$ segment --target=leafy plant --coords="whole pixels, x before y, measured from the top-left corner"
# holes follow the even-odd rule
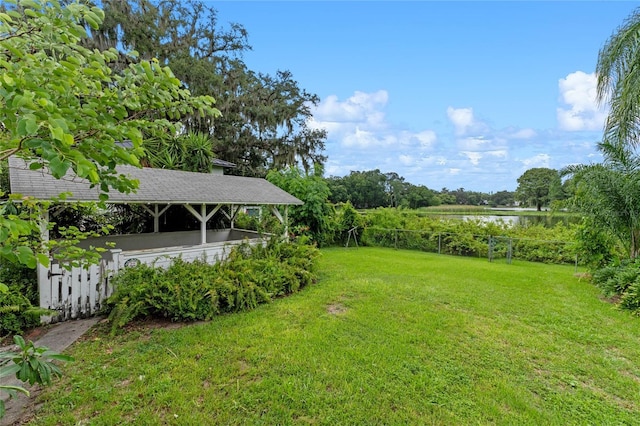
[[[304,205],[294,206],[290,209],[289,217],[291,221],[291,227],[297,231],[297,235],[308,235],[320,246],[327,245],[333,242],[335,229],[333,220],[334,208],[329,202],[330,190],[325,180],[321,177],[322,169],[319,165],[312,173],[304,172],[294,166],[282,171],[271,170],[267,175],[267,180],[303,201]]]
[[[292,293],[315,281],[315,260],[318,256],[318,249],[302,241],[286,242],[274,238],[265,246],[252,246],[247,243],[234,247],[226,260],[213,265],[202,261],[188,262],[177,258],[166,270],[143,264],[123,271],[114,278],[115,292],[108,301],[109,316],[113,333],[134,319],[151,316],[168,318],[174,321],[184,321],[207,320],[221,313],[244,311],[255,308],[258,304],[268,302],[277,297]]]
[[[626,260],[618,264],[613,264],[599,269],[594,272],[592,277],[592,281],[602,292],[607,297],[616,297],[621,308],[631,311],[640,316],[640,260]]]
[[[579,248],[575,242],[575,227],[559,224],[553,228],[548,228],[541,225],[523,226],[514,226],[504,222],[485,222],[481,220],[468,220],[446,219],[430,216],[426,216],[415,210],[376,209],[367,212],[364,218],[364,228],[361,239],[364,245],[405,249],[412,249],[449,254],[484,257],[488,255],[490,244],[493,244],[492,257],[504,256],[507,250],[507,243],[511,244],[513,256],[523,260],[551,263],[574,263]],[[491,241],[488,237],[500,237]]]
[[[20,350],[17,352],[4,352],[0,354],[0,378],[7,377],[14,374],[17,379],[25,383],[47,385],[51,384],[53,377],[61,377],[62,373],[60,369],[53,361],[59,361],[66,362],[74,360],[71,356],[60,354],[45,347],[38,347],[32,341],[26,342],[22,336],[16,335],[13,340]],[[6,385],[0,385],[0,390],[7,392],[13,398],[18,392],[29,395],[29,392],[24,388],[20,386]],[[4,417],[5,409],[4,401],[0,400],[0,418]],[[9,364],[3,365],[1,364],[5,360],[9,360]]]

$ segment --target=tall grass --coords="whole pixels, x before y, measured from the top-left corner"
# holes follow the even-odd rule
[[[437,206],[424,207],[417,209],[417,213],[430,214],[456,214],[454,215],[463,214],[487,214],[492,211],[488,208],[483,206],[463,205],[441,205]]]

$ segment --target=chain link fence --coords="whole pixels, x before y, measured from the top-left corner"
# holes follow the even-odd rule
[[[437,232],[417,230],[389,229],[374,227],[367,227],[362,230],[359,239],[359,243],[366,246],[387,247],[399,249],[409,249],[441,254],[486,258],[490,261],[503,261],[510,264],[514,259],[520,260],[559,264],[572,264],[579,265],[579,260],[574,243],[565,241],[542,240],[504,236],[473,235],[466,233]]]

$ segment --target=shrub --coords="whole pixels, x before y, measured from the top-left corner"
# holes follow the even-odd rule
[[[613,261],[617,257],[622,253],[616,253],[616,245],[614,239],[592,224],[587,220],[576,229],[576,249],[583,260],[585,265],[592,271],[602,268]]]
[[[630,310],[640,315],[640,260],[624,261],[618,265],[613,265],[601,268],[593,273],[592,281],[602,292],[607,297],[619,296],[620,303],[619,307]]]
[[[20,333],[29,328],[39,325],[40,321],[40,316],[49,313],[49,311],[38,308],[38,297],[37,280],[35,270],[19,265],[8,262],[2,262],[0,265],[0,282],[6,285],[6,291],[0,293],[0,337]]]
[[[513,257],[523,260],[551,263],[575,263],[578,246],[575,242],[576,227],[559,224],[553,228],[547,228],[541,225],[529,226],[515,226],[502,221],[486,222],[480,219],[472,220],[447,219],[434,216],[425,216],[423,211],[381,208],[369,211],[364,218],[364,229],[361,240],[363,245],[412,249],[468,256],[488,256],[490,245],[492,258],[506,256],[509,245],[512,249]]]
[[[32,385],[36,383],[43,385],[50,385],[53,377],[60,377],[62,373],[57,364],[52,361],[61,362],[73,361],[72,357],[48,350],[48,348],[35,346],[33,342],[27,342],[20,336],[15,335],[13,340],[20,350],[16,352],[4,352],[0,353],[0,379],[6,377],[13,375],[19,380]],[[10,397],[15,397],[18,392],[22,393],[29,396],[29,391],[20,386],[8,385],[0,385],[0,390],[8,393]],[[0,420],[5,415],[5,404],[4,399],[0,399]],[[5,359],[10,361],[5,363]]]
[[[272,239],[265,247],[244,244],[234,247],[227,259],[212,266],[202,261],[188,262],[176,258],[166,270],[142,264],[132,268],[127,268],[114,278],[115,291],[107,303],[113,332],[135,319],[151,316],[168,318],[174,321],[184,321],[207,320],[220,313],[250,310],[277,297],[292,293],[315,281],[315,260],[319,254],[318,249],[302,241],[291,243]]]

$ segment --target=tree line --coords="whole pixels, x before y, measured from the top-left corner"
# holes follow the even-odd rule
[[[325,179],[330,191],[329,200],[334,203],[342,203],[349,202],[358,209],[364,209],[382,207],[397,207],[414,209],[442,205],[468,205],[498,207],[511,207],[516,206],[542,208],[551,206],[569,198],[574,191],[572,179],[563,179],[559,170],[546,168],[535,168],[527,170],[517,181],[518,185],[516,191],[503,190],[495,192],[484,192],[468,190],[461,188],[451,190],[445,187],[440,190],[431,189],[423,185],[414,185],[395,172],[383,173],[379,169],[364,171],[351,171],[348,175],[340,177],[332,176]]]

